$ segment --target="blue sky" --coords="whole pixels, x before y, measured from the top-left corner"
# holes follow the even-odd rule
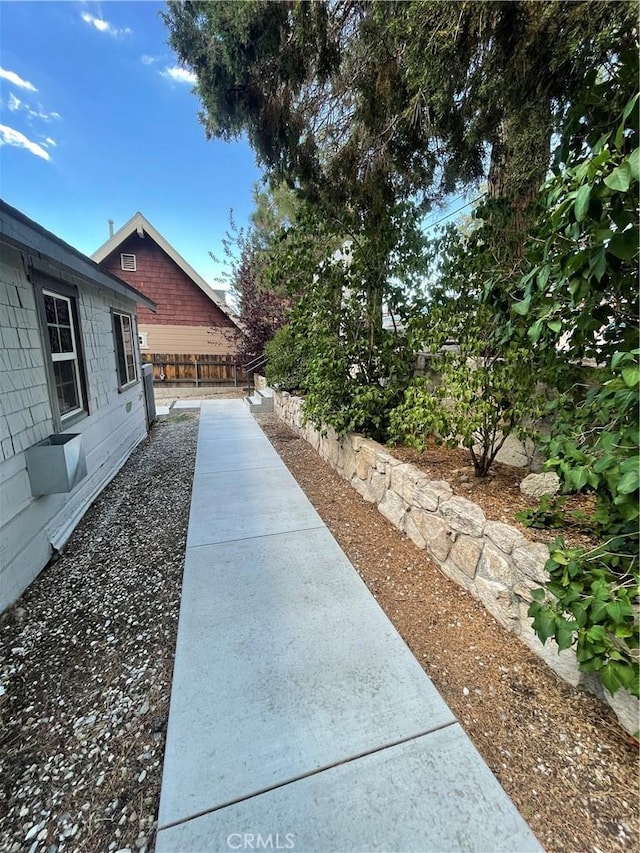
[[[261,177],[248,144],[207,141],[197,118],[199,103],[188,73],[181,69],[166,42],[168,33],[158,14],[163,4],[156,2],[0,2],[0,194],[3,199],[84,253],[90,254],[108,238],[108,220],[113,218],[116,230],[139,210],[208,282],[214,283],[220,269],[207,253],[222,255],[221,240],[227,228],[229,207],[240,225],[247,220],[252,208],[252,184]]]

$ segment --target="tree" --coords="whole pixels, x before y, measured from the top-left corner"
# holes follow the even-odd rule
[[[403,243],[397,232],[398,209],[418,186],[429,186],[435,161],[426,163],[406,152],[415,150],[414,142],[395,133],[385,138],[389,110],[380,108],[393,98],[396,114],[403,108],[402,79],[397,73],[397,56],[390,55],[365,24],[370,12],[369,4],[356,2],[322,3],[223,3],[170,3],[165,19],[170,31],[170,42],[182,60],[196,72],[203,109],[200,115],[207,134],[228,139],[246,132],[260,162],[275,179],[284,179],[301,191],[308,202],[319,209],[338,235],[356,237],[368,244],[368,263],[366,268],[367,334],[374,344],[381,340],[382,311],[391,253]],[[404,210],[402,228],[418,228],[419,216],[412,223]],[[402,161],[393,151],[399,145],[405,153]]]
[[[407,3],[348,0],[333,3],[249,2],[170,2],[165,16],[171,46],[198,77],[197,91],[203,106],[200,116],[208,135],[229,139],[244,132],[268,173],[299,188],[341,232],[362,236],[370,247],[366,286],[369,335],[375,344],[381,341],[381,308],[389,275],[389,256],[400,244],[395,222],[398,203],[415,206],[414,223],[404,216],[404,226],[418,229],[425,206],[460,185],[488,175],[491,196],[510,199],[512,215],[509,231],[523,232],[529,220],[523,213],[549,168],[549,140],[565,109],[581,90],[587,68],[603,62],[628,41],[635,22],[635,4],[598,2],[442,2],[419,0]],[[521,255],[521,239],[512,241],[513,250]]]
[[[495,272],[495,260],[490,238],[491,224],[483,219],[485,211],[478,207],[473,223],[478,225],[463,232],[453,224],[446,227],[441,235],[430,241],[429,297],[426,311],[418,324],[416,333],[430,357],[427,376],[413,380],[405,392],[404,399],[390,415],[390,436],[393,441],[401,441],[422,450],[430,441],[468,448],[477,478],[486,476],[509,435],[514,434],[520,438],[530,437],[541,414],[544,402],[528,347],[516,340],[505,344],[502,317],[481,298],[487,282]]]
[[[277,330],[284,325],[292,303],[292,290],[275,284],[267,273],[270,254],[276,244],[282,241],[283,235],[295,220],[299,206],[295,195],[285,186],[280,185],[273,188],[254,186],[254,210],[251,216],[251,226],[247,229],[237,227],[231,210],[230,215],[230,227],[222,241],[227,267],[224,276],[238,305],[245,332],[239,354],[240,360],[246,364],[263,355],[265,346]]]

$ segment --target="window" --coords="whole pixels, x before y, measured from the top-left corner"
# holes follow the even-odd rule
[[[133,333],[133,324],[131,315],[113,312],[113,324],[119,389],[137,380],[135,351]]]
[[[121,256],[121,270],[126,271],[137,271],[136,258],[136,254],[122,253]]]
[[[43,290],[44,308],[53,372],[53,380],[60,419],[64,420],[85,409],[77,329],[77,322],[75,300],[59,293]]]

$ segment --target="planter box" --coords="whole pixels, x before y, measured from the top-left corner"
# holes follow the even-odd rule
[[[82,434],[53,434],[26,450],[26,462],[33,496],[70,492],[87,474],[86,462]]]

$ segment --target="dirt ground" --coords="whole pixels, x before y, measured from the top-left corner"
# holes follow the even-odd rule
[[[563,502],[564,522],[562,529],[527,527],[516,518],[516,514],[524,510],[533,509],[538,506],[538,499],[526,496],[520,490],[520,484],[528,470],[494,462],[487,477],[481,478],[476,477],[467,449],[433,445],[421,452],[408,447],[401,446],[389,448],[396,458],[414,465],[427,473],[431,479],[446,480],[456,494],[471,500],[481,507],[489,519],[506,523],[516,527],[530,540],[548,542],[559,535],[563,536],[570,547],[592,547],[595,543],[589,522],[589,517],[594,508],[593,496],[584,494],[560,496]]]
[[[613,712],[597,699],[562,682],[546,665],[495,621],[482,605],[444,576],[430,560],[324,463],[310,446],[273,415],[259,415],[259,423],[351,561],[424,668],[547,851],[607,853],[638,850],[640,836],[638,751],[618,724]]]

